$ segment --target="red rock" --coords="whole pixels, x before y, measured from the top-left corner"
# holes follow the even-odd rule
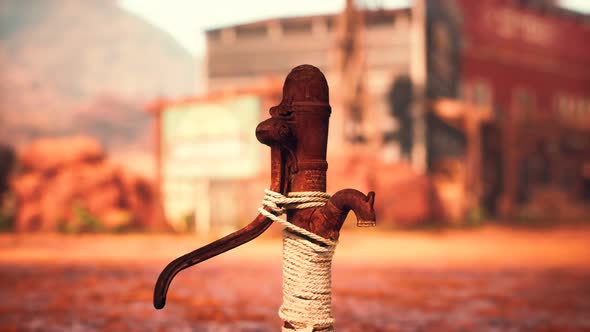
[[[42,182],[43,174],[33,173],[28,173],[14,178],[11,184],[12,189],[15,193],[19,199],[23,200],[34,199],[39,195],[39,183]]]
[[[21,232],[27,231],[38,230],[41,223],[41,217],[40,215],[41,209],[38,201],[33,200],[33,201],[26,202],[20,201],[19,206],[17,210],[15,224],[16,231]]]
[[[165,220],[161,205],[153,187],[149,181],[128,172],[120,166],[108,160],[99,144],[90,138],[82,137],[56,139],[45,139],[35,142],[22,153],[22,170],[13,181],[13,188],[17,198],[17,231],[55,231],[63,227],[75,231],[107,229],[105,230],[135,229],[164,230],[170,229]]]
[[[105,158],[105,154],[99,143],[91,138],[82,136],[68,138],[60,138],[54,139],[46,138],[35,141],[29,146],[23,149],[20,155],[20,163],[25,172],[36,171],[52,172],[68,164],[92,162],[96,162]]]
[[[101,221],[104,226],[108,229],[116,230],[124,227],[131,224],[133,216],[129,210],[120,208],[110,208],[112,209],[104,210],[99,212],[98,217]]]
[[[84,196],[84,205],[91,213],[96,214],[100,213],[100,211],[107,210],[111,207],[117,207],[122,205],[121,203],[123,200],[123,193],[120,187],[113,184],[99,188],[94,188],[94,190],[87,192]]]
[[[10,146],[0,143],[0,207],[2,205],[4,194],[8,189],[9,177],[12,171],[14,164],[16,158],[14,149]]]

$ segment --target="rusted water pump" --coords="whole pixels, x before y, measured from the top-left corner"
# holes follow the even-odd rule
[[[156,284],[154,294],[154,305],[158,310],[164,307],[168,288],[174,276],[180,271],[245,243],[259,236],[275,221],[285,224],[283,255],[283,305],[278,313],[284,321],[283,330],[332,331],[330,273],[332,256],[340,230],[349,211],[353,210],[357,218],[357,226],[375,226],[374,191],[366,195],[354,189],[343,189],[330,197],[326,193],[326,173],[328,165],[326,159],[329,118],[331,111],[327,81],[320,70],[310,65],[302,65],[293,69],[286,79],[283,88],[283,98],[280,104],[269,109],[272,117],[260,123],[255,130],[258,141],[271,147],[271,184],[266,193],[260,213],[251,223],[242,229],[172,261],[162,272]],[[277,217],[284,211],[287,215],[288,222]]]

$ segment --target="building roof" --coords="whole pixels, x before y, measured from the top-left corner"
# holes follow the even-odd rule
[[[227,28],[253,28],[265,26],[270,22],[289,23],[309,22],[318,19],[323,19],[332,20],[338,17],[340,13],[335,13],[333,14],[310,15],[300,16],[282,17],[270,18],[257,21],[211,28],[206,30],[206,34],[218,32]],[[410,14],[410,7],[401,7],[403,8],[392,9],[364,10],[366,24],[370,24],[374,22],[378,22],[385,17],[391,17],[400,14]]]
[[[200,95],[181,97],[183,98],[159,98],[148,103],[144,108],[149,113],[158,113],[169,107],[189,105],[190,104],[216,102],[233,97],[245,95],[270,96],[276,95],[280,98],[283,82],[272,79],[268,79],[267,83],[245,88],[242,88],[219,90]]]
[[[578,12],[543,1],[533,0],[509,0],[503,2],[516,7],[523,7],[532,10],[582,23],[586,25],[590,24],[590,15]],[[332,14],[310,15],[278,17],[270,18],[256,21],[210,28],[206,30],[206,34],[213,34],[227,28],[254,28],[266,26],[269,22],[290,23],[298,23],[312,21],[316,19],[322,19],[333,20],[338,17],[340,13],[334,13]],[[411,7],[400,7],[402,8],[390,9],[364,10],[365,17],[364,18],[367,25],[378,22],[385,17],[391,17],[400,14],[411,15]],[[501,0],[498,4],[502,4]]]

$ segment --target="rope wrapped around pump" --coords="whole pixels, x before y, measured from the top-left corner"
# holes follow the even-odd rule
[[[337,242],[324,238],[295,225],[278,217],[290,209],[303,209],[313,207],[320,207],[326,204],[331,195],[323,192],[291,192],[286,196],[270,190],[266,190],[262,206],[258,211],[265,216],[285,226],[283,233],[283,303],[279,311],[279,315],[281,319],[291,324],[295,329],[288,329],[283,327],[283,331],[330,331],[334,321],[331,311],[331,263]],[[263,206],[270,208],[273,213],[266,211]],[[311,242],[310,238],[324,245],[321,245]]]

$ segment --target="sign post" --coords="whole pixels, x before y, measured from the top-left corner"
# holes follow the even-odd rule
[[[436,115],[447,121],[459,122],[464,131],[466,137],[467,145],[465,157],[466,165],[466,176],[465,187],[467,194],[467,209],[474,209],[480,207],[483,189],[482,180],[482,149],[481,130],[482,124],[492,121],[494,116],[493,109],[490,107],[481,106],[471,103],[458,101],[450,99],[437,99],[432,104],[432,108]]]

